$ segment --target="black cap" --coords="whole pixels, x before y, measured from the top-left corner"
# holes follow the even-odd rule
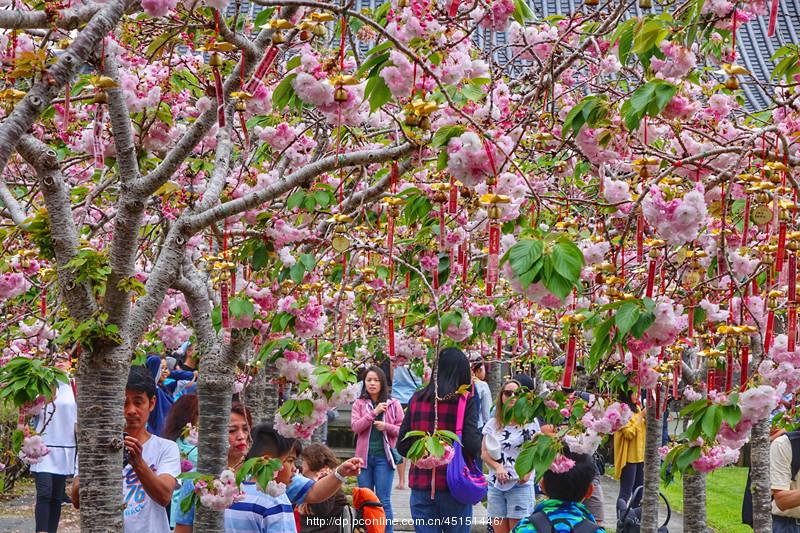
[[[510,379],[515,382],[522,388],[526,388],[530,390],[534,390],[534,383],[532,378],[526,374],[520,373],[515,375]]]

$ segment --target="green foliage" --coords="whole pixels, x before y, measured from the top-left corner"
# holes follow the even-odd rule
[[[533,439],[524,443],[515,464],[515,469],[518,475],[522,477],[533,471],[535,471],[537,481],[543,476],[544,472],[548,470],[560,449],[557,441],[550,436],[541,433],[534,435]]]
[[[795,74],[800,73],[800,46],[793,44],[788,44],[778,49],[772,57],[772,61],[777,63],[772,73],[771,78],[777,80],[783,80],[787,83],[793,83]]]
[[[555,242],[549,240],[525,239],[519,241],[511,248],[504,260],[509,260],[513,274],[519,279],[523,289],[527,289],[532,283],[541,282],[552,293],[563,300],[580,281],[580,273],[585,263],[583,255],[579,248],[570,240],[560,236]]]
[[[0,368],[0,383],[4,384],[0,390],[0,402],[11,405],[18,408],[35,401],[38,397],[43,396],[49,401],[53,398],[54,392],[59,382],[68,383],[68,377],[63,371],[47,365],[45,360],[40,358],[14,357]]]
[[[404,439],[416,439],[409,449],[406,457],[413,462],[428,456],[441,457],[445,454],[445,446],[451,445],[455,442],[460,440],[456,434],[447,430],[438,430],[431,433],[416,430],[407,432]]]
[[[605,95],[592,95],[584,98],[571,109],[564,120],[562,131],[562,137],[565,137],[570,131],[573,135],[577,136],[583,126],[593,127],[597,125],[607,117],[609,111]]]
[[[111,268],[108,264],[108,258],[106,254],[99,252],[93,248],[85,247],[78,250],[77,254],[71,260],[67,262],[64,268],[71,270],[75,275],[75,283],[82,283],[89,280],[97,293],[101,285],[105,283]]]
[[[287,107],[291,99],[296,96],[292,83],[297,74],[295,72],[284,77],[273,92],[272,96],[273,104],[276,110],[281,110]]]
[[[629,131],[635,131],[646,114],[655,118],[667,105],[677,91],[677,87],[663,80],[657,79],[649,82],[639,87],[623,105],[621,109],[621,113],[624,117],[626,126]]]
[[[535,19],[535,14],[524,0],[514,0],[514,11],[512,15],[515,21],[522,25],[524,25],[526,21],[529,21]]]
[[[57,330],[61,332],[56,341],[61,344],[74,344],[79,343],[91,352],[99,342],[107,342],[119,345],[122,343],[122,338],[119,334],[119,329],[117,325],[108,323],[108,314],[101,312],[96,312],[91,318],[83,322],[78,323],[74,319],[69,318],[58,324]]]
[[[27,236],[39,249],[39,254],[41,258],[51,260],[55,258],[55,253],[53,245],[49,221],[49,215],[45,209],[39,209],[35,215],[26,221],[25,229]]]
[[[246,480],[251,479],[255,481],[258,486],[262,491],[266,492],[269,481],[273,480],[276,473],[282,469],[283,465],[280,459],[272,459],[261,457],[255,457],[246,461],[239,469],[236,473],[236,483],[239,484]]]

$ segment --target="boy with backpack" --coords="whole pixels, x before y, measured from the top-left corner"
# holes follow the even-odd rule
[[[596,474],[595,464],[591,456],[584,454],[576,454],[564,449],[563,455],[576,463],[567,471],[559,474],[547,469],[542,478],[540,487],[549,498],[537,505],[530,517],[521,520],[514,529],[513,533],[605,533],[604,529],[596,523],[594,518],[582,502],[591,496],[593,488],[592,482]]]

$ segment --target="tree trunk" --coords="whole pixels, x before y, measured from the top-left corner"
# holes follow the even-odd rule
[[[661,444],[661,432],[662,428],[660,420],[656,420],[654,407],[648,407],[647,411],[644,468],[644,487],[643,491],[641,533],[657,533],[659,522],[659,496],[660,474],[660,459],[658,453],[658,449]]]
[[[263,420],[269,423],[273,423],[280,404],[279,389],[276,380],[278,376],[277,368],[271,364],[264,367],[265,391],[265,409],[263,413]]]
[[[266,385],[265,372],[262,367],[255,375],[239,397],[250,412],[253,419],[253,425],[264,422],[264,414],[266,410]]]
[[[492,394],[492,398],[496,398],[502,385],[502,363],[498,361],[494,361],[486,364],[486,380]]]
[[[683,506],[684,514],[683,527],[685,533],[707,533],[709,530],[706,524],[706,476],[703,472],[692,475],[684,475],[683,480]]]
[[[234,375],[234,367],[221,364],[221,358],[218,347],[215,352],[202,357],[202,369],[198,381],[199,421],[198,472],[218,476],[227,466],[228,441],[226,429],[229,422]],[[223,513],[198,504],[196,510],[194,531],[198,533],[217,533],[224,530]]]
[[[770,442],[769,438],[770,428],[770,422],[768,418],[757,422],[753,427],[751,433],[751,488],[753,507],[753,515],[754,533],[768,533],[772,532],[771,507],[770,474],[769,466],[770,460]]]
[[[78,365],[78,437],[77,441],[80,460],[80,503],[81,531],[91,533],[118,533],[123,530],[123,515],[122,458],[124,415],[123,411],[125,386],[129,368],[130,350],[127,345],[103,348],[94,353],[83,352]]]

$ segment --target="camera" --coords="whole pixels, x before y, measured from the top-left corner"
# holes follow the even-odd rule
[[[125,468],[129,463],[129,452],[127,448],[124,443],[124,439],[129,435],[125,432],[123,432],[123,468]]]

